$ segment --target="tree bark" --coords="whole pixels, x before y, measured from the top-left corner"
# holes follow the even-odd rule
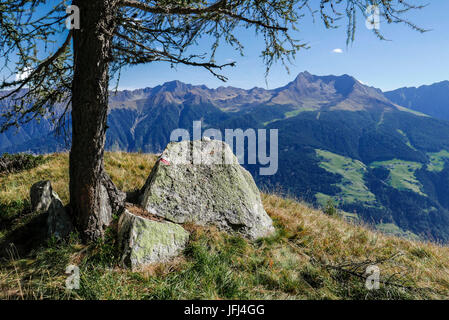
[[[114,20],[117,0],[74,0],[72,4],[78,6],[80,10],[80,17],[81,29],[73,30],[74,60],[74,74],[72,86],[72,146],[70,154],[70,200],[75,222],[85,241],[92,241],[103,237],[105,228],[112,222],[112,214],[122,208],[126,195],[117,189],[104,169],[104,149],[107,126],[109,71],[109,63],[111,56],[112,35],[115,27]]]

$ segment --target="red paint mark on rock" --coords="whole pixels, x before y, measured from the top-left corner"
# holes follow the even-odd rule
[[[159,161],[160,161],[166,165],[170,165],[170,162],[167,160],[163,158],[160,158]]]

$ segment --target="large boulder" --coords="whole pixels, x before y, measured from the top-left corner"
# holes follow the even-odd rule
[[[71,219],[57,193],[53,191],[50,181],[39,181],[31,187],[30,194],[32,210],[36,212],[47,212],[47,232],[49,237],[53,236],[57,238],[65,238],[74,230]]]
[[[250,173],[241,166],[229,146],[222,141],[206,139],[193,141],[172,142],[167,146],[154,167],[143,189],[140,202],[141,206],[151,213],[177,223],[185,223],[190,222],[201,225],[214,225],[222,230],[239,234],[250,239],[255,239],[266,236],[274,231],[271,218],[266,213],[261,202],[260,193]]]
[[[126,208],[120,217],[118,225],[118,238],[119,244],[122,254],[121,260],[124,265],[131,266],[134,270],[152,263],[161,262],[165,262],[182,252],[189,239],[189,234],[182,226],[160,219],[153,218],[149,215],[133,213]],[[139,210],[137,207],[133,210]]]

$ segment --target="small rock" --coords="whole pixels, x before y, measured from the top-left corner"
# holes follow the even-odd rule
[[[41,181],[36,183],[31,187],[30,194],[32,209],[33,212],[46,212],[49,208],[53,198],[53,193],[50,181]]]
[[[138,216],[125,209],[119,220],[118,227],[118,237],[119,245],[122,251],[122,264],[130,266],[134,270],[152,263],[161,262],[165,262],[181,253],[187,243],[189,238],[189,234],[185,229],[178,225],[167,221],[157,221]]]
[[[222,230],[242,235],[250,239],[255,239],[266,236],[274,231],[271,218],[266,213],[261,202],[260,193],[250,173],[242,167],[228,145],[218,140],[203,139],[203,140],[175,142],[169,144],[160,157],[169,160],[170,166],[158,161],[154,167],[143,189],[140,202],[141,206],[151,213],[176,223],[185,223],[190,222],[202,225],[214,225]]]
[[[58,195],[52,190],[51,181],[40,181],[32,186],[30,193],[32,208],[34,212],[47,212],[48,215],[47,220],[47,233],[49,237],[53,236],[57,238],[66,238],[74,229],[71,219]]]
[[[53,236],[57,238],[65,238],[70,235],[70,234],[74,229],[71,219],[61,201],[56,195],[53,199],[50,205],[48,212],[47,222],[48,230],[48,235],[49,237]]]

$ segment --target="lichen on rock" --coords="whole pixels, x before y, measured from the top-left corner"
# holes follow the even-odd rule
[[[119,220],[118,227],[118,238],[119,244],[122,254],[122,263],[134,269],[153,263],[160,262],[164,262],[178,255],[185,247],[189,238],[189,234],[182,226],[166,221],[157,221],[138,216],[125,209]]]
[[[222,141],[214,140],[199,140],[195,141],[184,141],[177,143],[170,143],[160,157],[163,161],[158,161],[154,167],[143,189],[142,196],[140,202],[141,206],[151,213],[165,218],[176,223],[186,223],[190,222],[201,225],[214,225],[222,230],[242,235],[250,239],[256,239],[268,235],[274,231],[271,218],[266,213],[261,202],[260,193],[250,173],[242,167],[228,145]]]

